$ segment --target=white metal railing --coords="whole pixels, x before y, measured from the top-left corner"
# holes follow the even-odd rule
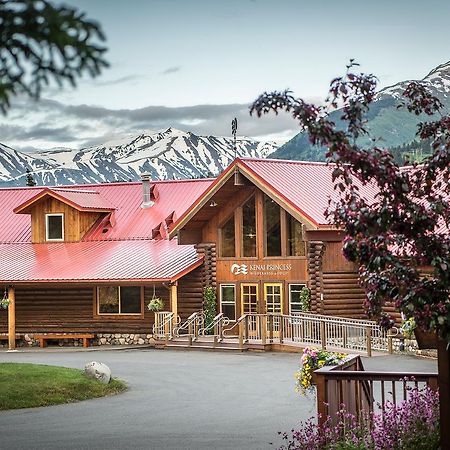
[[[245,314],[240,318],[235,326],[239,324],[239,332],[240,340],[244,343],[259,341],[264,344],[277,342],[285,344],[302,344],[318,346],[324,349],[329,347],[339,349],[367,352],[370,356],[372,350],[388,351],[389,346],[387,332],[376,323],[372,321],[320,315],[309,313],[297,313],[292,315],[270,314]],[[227,330],[228,334],[232,330]]]
[[[174,328],[173,333],[175,337],[180,337],[180,333],[183,336],[191,336],[194,341],[198,337],[200,328],[202,328],[204,324],[204,314],[202,311],[198,311],[191,314],[186,321],[177,327]]]
[[[153,326],[153,334],[155,338],[167,338],[171,339],[173,336],[173,330],[175,325],[176,325],[175,321],[175,317],[173,312],[165,311],[155,312],[155,322]]]
[[[210,335],[217,336],[219,341],[222,341],[224,337],[224,327],[230,324],[230,319],[222,313],[218,313],[214,318],[212,322],[208,325],[198,330],[199,335]]]

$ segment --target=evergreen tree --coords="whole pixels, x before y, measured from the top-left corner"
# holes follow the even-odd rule
[[[27,186],[31,187],[36,186],[36,183],[30,170],[31,169],[27,169],[26,172],[26,186]]]

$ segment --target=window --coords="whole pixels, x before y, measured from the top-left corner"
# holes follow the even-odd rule
[[[221,257],[235,257],[235,227],[234,214],[223,226],[221,229]]]
[[[242,241],[242,256],[247,257],[256,257],[256,221],[255,198],[253,197],[245,203],[242,208]]]
[[[279,205],[267,196],[265,194],[264,199],[264,213],[265,235],[265,256],[281,256],[281,220],[280,216],[281,210]]]
[[[236,321],[236,315],[235,292],[235,285],[231,284],[220,284],[220,292],[221,312],[232,321]]]
[[[45,219],[46,217],[46,241],[64,241],[64,214],[46,214]]]
[[[287,256],[305,256],[306,253],[305,248],[305,243],[303,233],[303,225],[292,216],[289,214],[287,214]]]
[[[254,283],[248,284],[241,284],[241,292],[242,310],[242,314],[246,314],[257,313],[258,307],[258,285]]]
[[[289,307],[290,313],[295,313],[302,312],[302,307],[300,298],[300,294],[302,290],[305,286],[304,284],[289,284]]]
[[[98,308],[99,314],[141,314],[142,310],[142,288],[134,286],[103,286],[97,288]]]

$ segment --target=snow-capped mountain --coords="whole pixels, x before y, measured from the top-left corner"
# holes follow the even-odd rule
[[[431,119],[423,115],[417,116],[408,112],[405,108],[398,109],[402,95],[406,87],[413,80],[406,80],[385,88],[379,91],[366,117],[368,121],[367,127],[370,132],[370,137],[360,138],[360,144],[369,146],[373,144],[372,138],[376,140],[378,144],[389,148],[393,148],[408,144],[416,139],[417,127],[419,122]],[[313,146],[310,142],[305,132],[301,132],[278,149],[272,156],[273,158],[318,161],[325,161],[326,149]],[[443,103],[443,112],[448,114],[450,110],[450,61],[438,66],[432,70],[422,79],[417,81],[426,86],[430,92]],[[336,110],[330,114],[330,118],[339,126],[342,110]]]
[[[232,138],[209,136],[199,136],[192,133],[170,128],[161,132],[148,132],[121,140],[79,150],[59,148],[31,153],[23,153],[0,144],[0,185],[8,185],[25,186],[26,169],[29,169],[38,185],[49,185],[72,184],[137,180],[142,172],[149,172],[153,179],[176,179],[215,176],[234,159],[235,153]],[[247,138],[238,138],[236,144],[236,156],[245,157],[266,157],[277,149],[277,144],[270,142],[260,142]]]

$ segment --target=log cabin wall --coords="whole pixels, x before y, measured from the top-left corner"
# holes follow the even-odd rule
[[[310,241],[308,244],[308,268],[309,286],[311,294],[311,312],[319,314],[325,314],[322,301],[323,286],[323,272],[322,267],[323,259],[323,255],[325,248],[325,244],[320,241]]]
[[[101,213],[95,212],[81,212],[74,208],[48,195],[38,202],[31,210],[31,221],[32,243],[46,243],[46,214],[55,214],[62,213],[64,216],[64,241],[72,242],[81,240],[84,235],[100,217]]]
[[[192,313],[203,310],[203,287],[205,286],[204,281],[204,267],[199,267],[188,274],[178,281],[178,314],[184,322]]]
[[[143,317],[127,317],[95,316],[94,311],[94,287],[83,285],[85,286],[61,287],[42,287],[38,286],[16,287],[16,333],[51,332],[131,333],[151,333],[154,321],[154,313],[146,308],[153,295],[153,286],[144,286],[144,300]],[[166,305],[170,305],[169,290],[160,284],[156,289],[156,296],[161,297]],[[0,332],[7,332],[7,311],[0,310]]]

